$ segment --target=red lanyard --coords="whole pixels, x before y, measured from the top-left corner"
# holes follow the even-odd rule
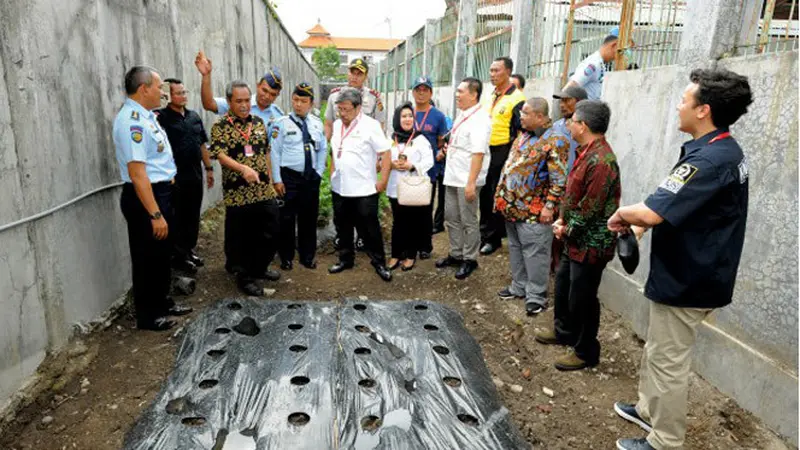
[[[474,108],[474,110],[455,125],[451,131],[451,140],[455,140],[456,132],[460,126],[468,120],[473,115],[480,110],[480,106]]]
[[[358,124],[360,116],[354,120],[348,128],[345,134],[345,127],[343,121],[341,125],[341,130],[340,134],[341,134],[339,149],[337,155],[337,159],[342,157],[342,152],[343,142],[348,135],[355,129]]]
[[[496,97],[492,104],[490,111],[492,114],[496,105],[499,103],[500,99],[508,93],[514,85],[511,83],[506,89],[503,93]]]
[[[251,121],[248,128],[247,133],[245,133],[235,125],[233,119],[229,116],[228,115],[228,120],[231,125],[239,132],[244,139],[245,140],[245,144],[249,144],[249,142],[253,126],[253,124]]]
[[[522,139],[521,140],[518,146],[518,150],[522,150],[525,145],[526,144],[531,140],[533,136],[531,133],[525,132],[524,138]]]
[[[731,136],[731,133],[726,131],[720,134],[709,141],[709,144],[711,144],[719,140],[721,140],[727,138]]]
[[[417,123],[416,120],[416,113],[417,111],[415,109],[415,122],[414,120],[415,126],[415,130],[418,131],[423,131],[423,128],[426,122],[428,115],[432,108],[429,104],[427,111],[426,111],[421,123]]]
[[[405,148],[409,146],[409,144],[412,140],[414,137],[414,130],[412,130],[412,132],[410,136],[406,142],[405,143],[403,149],[400,149],[399,152],[401,154],[404,152]],[[399,147],[399,143],[396,137],[394,139],[395,146]]]

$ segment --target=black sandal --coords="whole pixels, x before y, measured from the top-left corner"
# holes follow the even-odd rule
[[[401,268],[402,271],[409,271],[413,269],[415,265],[415,260],[411,260],[414,262],[409,266],[402,265]]]

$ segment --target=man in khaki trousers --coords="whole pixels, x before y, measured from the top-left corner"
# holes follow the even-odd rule
[[[744,242],[748,202],[748,171],[746,157],[727,129],[742,116],[753,101],[747,78],[726,70],[698,70],[692,72],[678,109],[680,129],[694,138],[682,146],[680,158],[673,170],[644,203],[621,208],[608,220],[608,229],[621,233],[634,232],[639,238],[648,228],[653,228],[650,272],[644,294],[651,300],[648,332],[640,369],[639,400],[635,405],[617,402],[613,408],[621,417],[638,425],[649,433],[647,438],[617,440],[618,450],[682,449],[685,437],[688,382],[691,365],[691,353],[698,326],[714,309],[728,305],[732,299],[736,275]]]

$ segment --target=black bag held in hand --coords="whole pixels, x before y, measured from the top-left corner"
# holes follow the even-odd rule
[[[635,236],[631,231],[618,236],[617,250],[617,254],[621,262],[623,267],[628,274],[633,274],[638,266],[639,260],[639,253],[638,242]]]

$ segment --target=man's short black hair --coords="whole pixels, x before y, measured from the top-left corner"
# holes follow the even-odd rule
[[[691,72],[690,77],[691,82],[699,85],[694,95],[698,105],[706,104],[710,106],[712,122],[716,128],[727,128],[734,123],[746,112],[748,107],[753,101],[752,95],[747,77],[735,73],[725,69],[708,70],[704,69],[696,69]]]
[[[473,77],[467,77],[461,81],[467,83],[468,90],[473,93],[477,93],[478,100],[480,100],[482,93],[483,86],[482,82],[478,79]]]
[[[168,78],[162,81],[165,83],[172,84],[183,84],[183,83],[180,79],[174,78]]]
[[[136,93],[140,85],[150,86],[153,80],[153,74],[156,70],[148,66],[132,66],[125,75],[125,87],[127,95],[132,95]]]
[[[494,60],[496,62],[503,62],[505,68],[509,70],[509,71],[513,71],[513,62],[510,57],[502,56],[504,57],[499,57]]]
[[[573,120],[577,120],[584,123],[592,133],[599,134],[604,134],[608,129],[611,113],[609,106],[605,102],[598,100],[583,100],[576,103],[575,113],[572,115]]]
[[[511,78],[516,78],[519,84],[520,88],[520,89],[524,89],[526,81],[523,75],[519,74],[513,74],[512,73]]]
[[[614,35],[609,35],[604,38],[603,45],[613,42],[618,40],[618,37]]]

